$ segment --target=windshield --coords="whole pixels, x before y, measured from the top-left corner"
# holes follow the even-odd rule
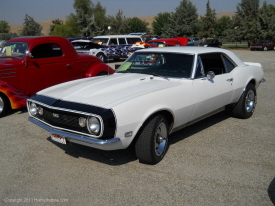
[[[107,45],[109,38],[95,38],[91,40],[91,41],[100,45]]]
[[[124,62],[122,66],[116,71],[119,73],[134,73],[149,74],[162,76],[167,77],[190,78],[192,71],[193,63],[194,59],[194,55],[187,54],[171,53],[148,53],[136,52]]]
[[[6,43],[3,47],[0,52],[0,57],[14,57],[22,59],[23,58],[25,54],[27,49],[27,45],[26,43],[16,42],[12,42],[10,43]]]
[[[150,44],[154,45],[158,47],[165,47],[165,43],[163,42],[147,42]]]

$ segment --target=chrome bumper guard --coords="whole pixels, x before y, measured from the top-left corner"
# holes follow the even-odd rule
[[[32,117],[28,117],[30,118],[28,120],[33,123],[44,129],[53,134],[58,134],[56,135],[64,136],[69,142],[73,142],[79,144],[89,146],[94,148],[103,149],[103,150],[105,149],[110,150],[107,148],[104,147],[110,147],[112,144],[120,142],[120,138],[115,138],[107,140],[100,140],[87,138],[87,137],[74,134],[58,130],[54,129],[49,126],[46,125]]]

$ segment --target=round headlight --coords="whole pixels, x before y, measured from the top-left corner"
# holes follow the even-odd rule
[[[79,120],[79,124],[81,127],[85,127],[86,125],[86,118],[82,117],[80,117]]]
[[[44,112],[42,107],[38,107],[38,111],[39,115],[43,115],[43,111]]]
[[[38,109],[35,103],[31,103],[30,107],[30,111],[31,115],[35,116],[36,114],[37,116]]]
[[[96,134],[99,133],[100,129],[100,124],[99,120],[95,117],[90,117],[88,120],[87,126],[90,133]]]

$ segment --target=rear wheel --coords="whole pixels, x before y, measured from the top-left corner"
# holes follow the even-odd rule
[[[264,47],[263,50],[266,51],[268,50],[267,47]]]
[[[145,126],[139,136],[135,146],[135,150],[137,157],[138,158],[140,162],[148,164],[156,164],[162,160],[166,153],[169,147],[168,138],[168,125],[167,121],[164,116],[160,115],[158,115],[151,119]]]
[[[8,99],[4,94],[0,94],[0,117],[4,116],[6,112],[10,109],[10,104]]]
[[[257,101],[256,90],[254,85],[252,84],[248,84],[246,88],[241,97],[235,106],[233,107],[232,112],[233,116],[238,118],[245,119],[249,118],[252,116],[256,106]]]
[[[99,53],[95,56],[99,58],[104,62],[106,62],[107,58],[106,57],[103,53]]]

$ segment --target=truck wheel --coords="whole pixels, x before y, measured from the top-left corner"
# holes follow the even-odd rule
[[[139,136],[135,145],[135,149],[136,155],[140,162],[148,164],[156,164],[162,160],[166,153],[169,147],[168,138],[168,125],[167,121],[164,116],[160,115],[158,115],[151,119],[145,126],[141,132]]]
[[[238,118],[245,119],[250,118],[254,112],[257,101],[256,90],[254,85],[252,84],[248,84],[246,88],[241,97],[235,106],[233,107],[232,112],[233,116]]]
[[[5,95],[1,94],[0,95],[0,117],[4,116],[4,115],[8,110],[10,108],[10,104],[8,99]]]
[[[103,61],[104,62],[106,62],[107,58],[106,57],[103,53],[99,53],[95,56],[97,57]]]

